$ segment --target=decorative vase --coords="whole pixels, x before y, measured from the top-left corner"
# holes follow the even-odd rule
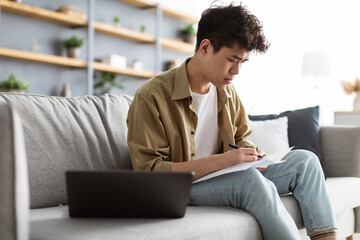
[[[74,58],[79,59],[80,57],[81,52],[81,48],[67,48],[67,54],[69,58]]]
[[[185,34],[184,37],[184,41],[188,43],[195,44],[196,39],[196,35],[189,34]]]
[[[353,111],[360,111],[360,91],[355,92],[356,95],[355,96],[353,103]]]

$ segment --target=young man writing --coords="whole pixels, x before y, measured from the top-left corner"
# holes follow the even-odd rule
[[[198,27],[197,40],[195,55],[187,60],[179,67],[163,73],[151,79],[138,89],[128,114],[128,143],[134,170],[165,171],[194,171],[196,179],[218,170],[235,165],[258,160],[265,153],[246,138],[252,133],[243,106],[231,83],[243,64],[248,60],[251,52],[265,52],[269,46],[264,35],[259,20],[244,7],[231,4],[223,7],[215,6],[208,9],[203,13]],[[190,201],[196,205],[230,206],[242,209],[253,215],[258,221],[264,239],[300,239],[297,227],[280,200],[279,194],[292,193],[299,203],[307,232],[313,239],[335,239],[335,220],[320,164],[315,155],[307,151],[295,150],[285,156],[286,162],[259,169],[251,169],[224,175],[194,184],[190,193]],[[232,149],[229,144],[239,145],[240,149]]]

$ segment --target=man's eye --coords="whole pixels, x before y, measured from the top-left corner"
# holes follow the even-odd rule
[[[230,58],[227,59],[231,62],[235,62],[237,61]]]

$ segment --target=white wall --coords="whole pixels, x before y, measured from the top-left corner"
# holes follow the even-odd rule
[[[333,111],[340,110],[351,110],[353,97],[345,94],[340,84],[341,80],[354,81],[356,77],[360,77],[360,1],[356,0],[242,0],[243,5],[249,6],[250,11],[258,17],[263,24],[265,33],[271,43],[271,47],[265,55],[253,55],[250,61],[244,65],[234,84],[248,112],[252,114],[277,113],[286,110],[312,106],[320,103],[322,109],[321,124],[333,124]],[[327,51],[330,58],[332,76],[328,77],[310,78],[301,76],[301,65],[303,53],[307,51],[320,51]],[[173,1],[159,0],[162,4],[199,17],[202,11],[211,5],[212,0],[189,0]],[[319,88],[314,88],[316,80]]]

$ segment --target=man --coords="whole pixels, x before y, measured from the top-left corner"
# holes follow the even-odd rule
[[[251,52],[265,52],[269,46],[264,35],[259,20],[244,7],[231,4],[227,6],[212,6],[203,13],[198,26],[197,41],[195,55],[187,60],[179,67],[163,73],[151,79],[138,89],[128,114],[128,143],[134,170],[165,171],[195,171],[194,180],[218,170],[235,165],[258,160],[265,153],[247,139],[251,132],[243,106],[231,83],[243,64],[248,60]],[[211,205],[236,207],[247,211],[257,219],[264,239],[300,239],[295,223],[282,204],[279,195],[292,192],[299,203],[307,232],[313,239],[335,239],[335,220],[320,164],[314,153],[303,150],[290,151],[285,157],[286,162],[259,169],[250,169],[220,176],[191,185],[190,201],[196,205]],[[229,144],[239,145],[239,149],[230,148]]]

